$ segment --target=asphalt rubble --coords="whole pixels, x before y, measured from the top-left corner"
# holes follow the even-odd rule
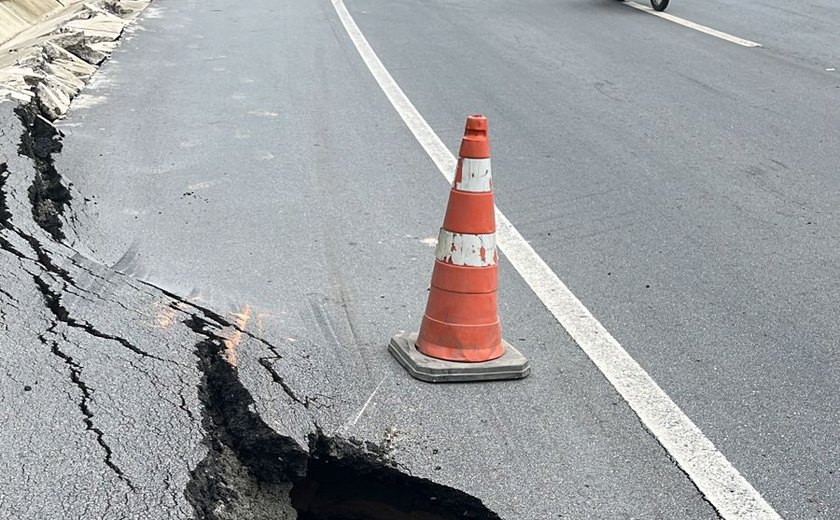
[[[51,120],[63,117],[67,112],[71,102],[84,88],[98,68],[111,54],[131,24],[148,5],[150,0],[97,0],[89,2],[75,0],[65,3],[48,1],[11,0],[7,3],[7,9],[28,15],[20,19],[19,33],[0,32],[0,37],[13,35],[6,40],[0,39],[0,100],[9,99],[28,104],[34,102],[42,113]]]

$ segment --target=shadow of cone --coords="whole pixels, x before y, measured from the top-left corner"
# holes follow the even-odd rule
[[[419,334],[398,335],[392,338],[389,349],[399,362],[416,378],[431,382],[468,381],[524,378],[531,370],[525,357],[501,338],[501,326],[497,309],[498,279],[494,204],[487,119],[479,114],[468,117],[459,153],[459,159],[442,228],[439,235],[429,297]]]

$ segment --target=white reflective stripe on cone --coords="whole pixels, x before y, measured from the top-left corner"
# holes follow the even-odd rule
[[[461,169],[461,176],[459,180],[456,172],[456,176],[454,186],[456,190],[471,192],[488,192],[492,191],[492,185],[491,162],[489,158],[483,159],[477,159],[463,158],[458,162]]]
[[[453,233],[441,228],[436,251],[436,258],[440,261],[460,266],[481,267],[493,266],[497,263],[496,241],[495,234],[478,235]]]

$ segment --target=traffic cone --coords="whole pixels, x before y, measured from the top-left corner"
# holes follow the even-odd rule
[[[418,334],[400,334],[392,338],[388,349],[415,378],[432,382],[465,381],[524,378],[531,370],[525,357],[501,338],[501,326],[497,310],[498,273],[495,234],[495,218],[487,119],[479,114],[468,117],[459,153],[459,159],[442,228],[439,234],[435,262],[426,310]]]

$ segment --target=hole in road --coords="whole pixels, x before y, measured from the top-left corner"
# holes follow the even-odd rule
[[[268,426],[254,410],[254,399],[238,378],[238,368],[227,361],[223,338],[215,334],[210,322],[195,317],[185,322],[192,330],[207,337],[195,346],[199,369],[203,375],[198,393],[203,403],[202,418],[207,454],[192,472],[185,493],[199,520],[498,520],[499,516],[484,506],[479,499],[457,489],[405,473],[393,465],[388,456],[388,448],[371,442],[326,435],[318,428],[307,437],[308,449],[303,449],[295,439],[281,435]]]
[[[309,461],[306,477],[294,484],[290,494],[292,506],[298,513],[298,520],[445,520],[468,519],[499,519],[497,515],[488,510],[479,500],[464,493],[432,482],[407,475],[387,466],[377,465],[356,457],[343,458],[324,457],[317,454],[323,450],[318,446]]]

